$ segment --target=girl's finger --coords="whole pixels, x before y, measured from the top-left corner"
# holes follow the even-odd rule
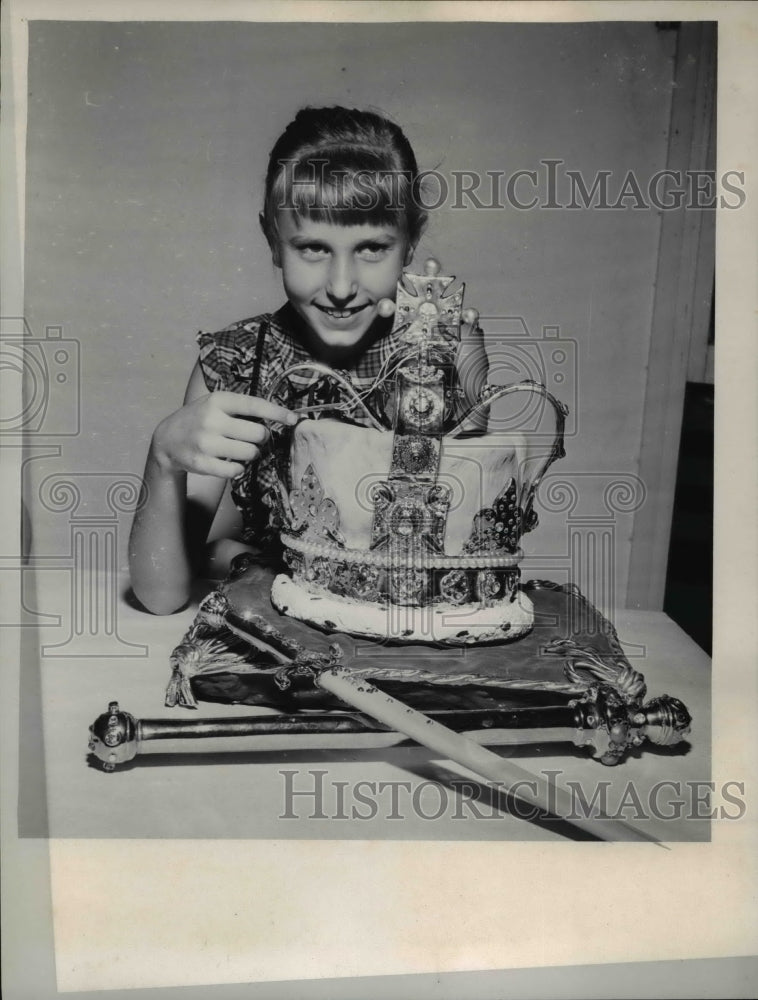
[[[262,446],[270,436],[270,428],[265,424],[256,420],[224,415],[217,428],[218,432],[226,438]]]
[[[229,461],[241,463],[248,463],[258,458],[261,450],[256,444],[241,440],[228,437],[215,436],[208,442],[207,455]]]
[[[226,479],[232,479],[241,474],[244,470],[245,466],[237,462],[228,461],[224,459],[207,456],[203,456],[200,460],[199,458],[191,471],[204,475],[208,475]]]
[[[226,391],[220,391],[212,394],[213,401],[219,405],[223,411],[229,415],[270,421],[293,425],[299,421],[297,415],[280,405],[256,396],[243,395]]]

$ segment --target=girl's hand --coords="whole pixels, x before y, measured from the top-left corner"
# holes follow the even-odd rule
[[[298,417],[284,407],[259,398],[226,391],[216,391],[189,402],[166,418],[157,427],[151,443],[151,455],[162,471],[196,473],[230,479],[240,474],[245,464],[257,459],[270,435],[270,430],[263,421],[280,422],[291,426],[298,422]]]

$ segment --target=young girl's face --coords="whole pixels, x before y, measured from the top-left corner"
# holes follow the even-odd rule
[[[396,285],[407,259],[409,248],[407,239],[399,228],[391,225],[371,224],[344,226],[301,218],[290,212],[281,212],[278,221],[278,242],[275,260],[282,270],[284,288],[290,302],[312,332],[314,352],[325,359],[360,345],[378,314],[377,307],[382,298],[395,299]]]

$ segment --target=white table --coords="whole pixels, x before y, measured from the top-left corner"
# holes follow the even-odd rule
[[[87,762],[88,727],[112,699],[137,718],[175,717],[237,717],[271,710],[204,704],[196,711],[163,707],[170,653],[193,618],[196,604],[176,615],[161,618],[145,614],[126,603],[126,580],[120,580],[110,634],[102,614],[91,636],[78,644],[66,642],[72,634],[70,583],[65,575],[52,570],[37,573],[36,607],[62,620],[39,629],[39,655],[23,668],[40,670],[49,836],[63,838],[279,838],[473,840],[562,840],[570,830],[564,825],[527,822],[511,814],[460,768],[436,760],[423,748],[406,746],[385,750],[301,750],[239,755],[140,756],[128,769],[106,773]],[[614,622],[635,668],[646,674],[649,698],[666,692],[683,700],[693,717],[692,741],[673,748],[646,747],[614,768],[603,767],[584,752],[564,745],[499,750],[525,768],[581,790],[586,802],[605,791],[611,813],[625,804],[622,816],[661,840],[708,840],[710,831],[705,801],[698,805],[694,784],[710,780],[710,662],[705,653],[662,612],[619,611]],[[286,801],[286,787],[311,793]],[[484,799],[472,799],[482,789]]]

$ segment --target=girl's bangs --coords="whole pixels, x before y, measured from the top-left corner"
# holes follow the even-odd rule
[[[290,210],[300,217],[314,221],[347,226],[371,224],[376,225],[392,225],[405,231],[408,227],[408,216],[413,212],[412,195],[412,179],[408,172],[363,167],[358,169],[337,169],[326,161],[313,160],[295,165],[293,169],[282,171],[277,179],[276,190],[276,211]]]

